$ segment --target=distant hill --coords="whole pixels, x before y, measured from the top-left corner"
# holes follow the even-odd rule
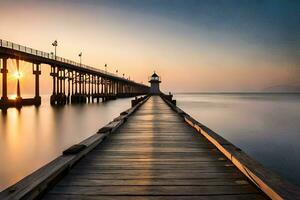
[[[298,93],[299,92],[300,94],[300,86],[290,85],[276,85],[278,86],[267,87],[269,88],[265,88],[261,91],[266,92],[273,92],[288,93],[296,93],[294,92]]]

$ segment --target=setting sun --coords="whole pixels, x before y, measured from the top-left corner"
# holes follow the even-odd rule
[[[19,79],[23,77],[23,73],[19,71],[16,71],[13,76],[15,79]]]

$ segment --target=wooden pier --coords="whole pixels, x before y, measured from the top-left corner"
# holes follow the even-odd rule
[[[119,200],[132,199],[211,199],[215,200],[232,199],[246,200],[251,199],[295,199],[299,198],[299,189],[291,185],[277,176],[267,171],[261,172],[263,168],[250,158],[246,161],[242,160],[243,155],[239,155],[241,159],[237,161],[238,155],[234,155],[233,151],[243,152],[237,149],[233,150],[228,160],[228,154],[217,145],[223,145],[211,139],[226,141],[219,136],[213,136],[209,129],[201,135],[195,126],[199,126],[202,131],[206,128],[200,125],[178,108],[159,96],[151,96],[125,112],[105,127],[99,130],[99,133],[70,149],[61,156],[38,171],[3,192],[0,197],[10,199],[18,199],[23,198],[27,199],[42,198],[49,200],[66,199],[99,199],[106,200],[115,199]],[[243,166],[244,171],[239,167]]]

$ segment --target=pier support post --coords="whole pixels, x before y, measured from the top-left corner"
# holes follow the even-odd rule
[[[34,64],[33,62],[33,73],[35,76],[35,105],[37,106],[41,104],[41,99],[39,91],[39,75],[41,75],[40,64]]]
[[[99,95],[100,97],[99,88],[100,82],[100,78],[101,77],[97,76],[97,103],[99,103]]]
[[[71,89],[71,95],[74,95],[74,71],[72,71],[71,84],[72,84]]]
[[[89,74],[88,77],[88,101],[90,104],[91,94],[91,74]]]
[[[7,72],[8,74],[7,65],[7,57],[3,57],[2,60],[2,66],[1,70],[2,76],[2,95],[1,99],[3,102],[8,101],[7,90]]]
[[[16,102],[15,100],[16,107],[22,107],[22,100],[21,96],[20,83],[20,76],[18,76],[17,81],[17,93]],[[16,61],[17,69],[17,73],[20,73],[19,69],[20,65],[19,67],[19,61],[20,61],[17,57]]]
[[[60,74],[59,76],[60,69],[58,68],[57,67],[56,74],[56,94],[57,96],[60,92],[59,91],[60,85],[59,87],[59,82],[60,76],[59,78]]]
[[[55,66],[51,66],[51,69],[50,76],[54,77],[53,78],[53,90],[52,94],[50,98],[50,103],[51,105],[55,105],[56,99],[55,101],[56,97],[56,80],[57,76]]]
[[[70,76],[71,72],[69,69],[67,72],[68,86],[67,100],[67,104],[71,103],[70,102],[70,83],[71,77]]]

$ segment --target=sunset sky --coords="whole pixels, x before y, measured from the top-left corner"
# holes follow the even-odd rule
[[[109,0],[105,1],[95,0],[59,0],[49,1],[41,0],[21,1],[1,0],[0,23],[1,21],[0,38],[48,52],[54,51],[51,45],[54,39],[58,39],[58,56],[78,61],[78,53],[83,51],[83,63],[103,69],[106,62],[109,66],[108,70],[114,73],[116,69],[137,81],[146,83],[148,78],[154,70],[162,77],[162,87],[164,91],[180,92],[233,91],[260,91],[264,88],[280,85],[300,85],[300,1],[288,0],[199,0]],[[33,89],[33,77],[30,64],[23,64],[24,75],[22,85],[22,93],[30,93]],[[51,91],[48,65],[42,66],[42,93],[46,93]],[[10,93],[15,92],[14,86],[10,83]]]

